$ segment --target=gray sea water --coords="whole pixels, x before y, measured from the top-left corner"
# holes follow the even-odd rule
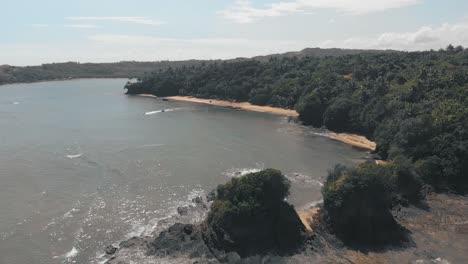
[[[174,221],[177,207],[189,203],[193,197],[205,194],[231,177],[269,167],[280,169],[293,181],[289,201],[298,208],[307,207],[321,199],[320,190],[328,169],[337,163],[352,165],[360,162],[366,154],[349,146],[314,134],[312,129],[288,122],[287,118],[265,113],[243,111],[208,105],[184,102],[166,102],[158,99],[124,95],[123,87],[127,79],[84,79],[0,86],[0,263],[98,263],[105,260],[103,253],[104,247],[135,235],[145,235],[160,230]],[[198,221],[204,216],[191,214],[189,221]]]

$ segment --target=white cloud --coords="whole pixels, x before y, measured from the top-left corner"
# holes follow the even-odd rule
[[[97,28],[97,26],[92,24],[66,24],[68,25],[64,25],[64,27],[73,28],[84,29],[88,29]]]
[[[206,59],[229,59],[239,57],[249,57],[298,50],[311,45],[309,42],[284,40],[262,40],[238,38],[160,38],[151,36],[137,35],[96,34],[88,36],[88,41],[63,45],[63,43],[26,43],[22,45],[0,44],[0,62],[16,65],[28,65],[55,62],[73,61],[88,62],[113,62],[126,60],[147,61],[171,60]]]
[[[235,3],[226,9],[219,12],[217,12],[227,19],[239,23],[249,23],[262,18],[269,17],[276,17],[290,15],[296,13],[308,13],[312,10],[321,9],[332,9],[345,14],[358,15],[382,11],[414,5],[420,2],[420,0],[296,0],[282,1],[269,4],[266,5],[261,8],[257,8],[253,6],[250,0],[236,0]]]
[[[140,16],[130,17],[125,16],[119,17],[109,17],[105,16],[101,17],[90,17],[85,16],[81,17],[67,17],[65,18],[69,20],[82,21],[111,21],[122,22],[138,24],[149,25],[154,26],[161,25],[165,23],[164,21],[157,20],[145,17],[138,17]]]
[[[28,26],[35,28],[46,28],[50,26],[47,24],[29,24]]]
[[[114,56],[118,55],[126,58],[123,59],[156,60],[175,60],[198,59],[229,59],[239,57],[249,57],[274,53],[285,52],[290,50],[301,49],[310,43],[302,41],[278,40],[256,40],[241,38],[163,38],[139,35],[104,34],[90,35],[89,38],[97,47],[107,48],[112,47],[113,51],[106,50],[109,52],[115,52]]]
[[[307,47],[373,49],[422,50],[445,48],[448,44],[468,46],[468,19],[457,23],[445,23],[438,26],[425,26],[411,32],[385,32],[375,36],[358,36],[347,39],[336,39],[324,41],[261,39],[233,38],[165,38],[141,35],[103,34],[97,34],[89,35],[85,42],[73,43],[66,45],[62,43],[26,43],[22,45],[0,43],[0,61],[16,65],[27,65],[51,62],[76,61],[87,62],[109,62],[127,60],[147,61],[166,60],[211,59],[227,59],[239,57],[247,57],[301,50]]]
[[[372,49],[387,49],[406,50],[411,51],[420,50],[437,49],[446,47],[448,44],[468,46],[468,20],[453,24],[445,23],[439,26],[435,27],[424,26],[413,32],[386,32],[374,37],[355,37],[347,39],[343,41],[337,41],[329,40],[321,43],[320,47],[334,47],[349,48]]]

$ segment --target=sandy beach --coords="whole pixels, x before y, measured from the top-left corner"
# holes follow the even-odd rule
[[[274,107],[266,106],[253,105],[247,102],[232,102],[223,100],[207,99],[198,98],[186,96],[172,96],[170,97],[166,97],[166,99],[177,101],[183,101],[201,103],[215,105],[219,106],[232,107],[251,111],[264,112],[281,115],[290,116],[298,116],[298,113],[294,110]]]
[[[263,112],[286,116],[290,116],[295,117],[299,114],[294,110],[268,106],[264,106],[254,105],[247,102],[234,102],[222,100],[197,98],[189,96],[171,96],[169,97],[165,97],[165,99],[176,101],[180,101],[200,103],[220,106],[237,108],[252,111]],[[376,147],[376,143],[369,140],[366,137],[358,135],[346,133],[325,132],[321,133],[316,133],[317,135],[327,137],[331,139],[336,140],[361,149],[373,151]],[[141,94],[137,96],[152,97],[157,97],[150,94]]]
[[[315,133],[318,135],[324,136],[353,146],[361,149],[373,151],[376,149],[376,143],[367,139],[366,137],[354,134],[344,133],[326,132],[322,132],[324,133]]]
[[[313,233],[313,230],[311,224],[313,220],[313,217],[318,213],[319,209],[318,207],[314,207],[307,210],[297,210],[298,215],[301,221],[309,233]]]

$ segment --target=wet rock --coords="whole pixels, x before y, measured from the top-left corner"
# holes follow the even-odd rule
[[[198,196],[194,198],[193,197],[192,202],[198,205],[200,205],[204,204],[203,199],[199,196]]]
[[[190,209],[186,206],[182,206],[184,207],[178,207],[177,210],[178,214],[182,216],[187,215],[188,213],[188,209]]]
[[[128,248],[136,246],[142,244],[144,242],[143,238],[137,237],[133,237],[125,241],[123,241],[118,245],[122,248]]]
[[[193,233],[193,226],[191,225],[188,225],[184,226],[183,230],[185,234],[190,235]]]
[[[197,226],[186,224],[176,223],[168,229],[162,232],[148,244],[148,250],[147,254],[150,255],[165,257],[169,255],[173,257],[182,256],[188,256],[193,258],[214,259],[214,257],[205,243],[202,237],[201,232]]]
[[[199,196],[192,199],[192,202],[196,204],[197,207],[200,207],[204,209],[208,209],[208,204],[204,201],[202,197]],[[208,197],[207,198],[208,200]]]
[[[230,263],[234,264],[239,263],[241,262],[241,258],[238,253],[234,252],[231,252],[227,253],[224,259],[227,263],[232,264]]]
[[[109,255],[113,255],[117,250],[117,248],[111,245],[110,245],[106,247],[104,251],[105,251],[105,253]]]
[[[216,190],[213,190],[209,193],[208,193],[206,197],[208,202],[210,202],[214,200],[216,196]]]

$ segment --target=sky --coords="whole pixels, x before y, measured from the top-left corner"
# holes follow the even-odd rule
[[[302,50],[307,47],[372,49],[423,50],[445,48],[448,44],[468,46],[468,0],[164,0],[134,0],[130,1],[112,0],[0,0],[0,63],[20,66],[69,61],[83,62],[150,61],[200,59],[226,59]]]

